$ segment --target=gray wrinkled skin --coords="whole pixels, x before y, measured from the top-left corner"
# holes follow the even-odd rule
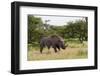
[[[42,53],[44,47],[48,47],[49,50],[51,46],[53,49],[54,47],[55,54],[57,52],[57,48],[60,52],[60,48],[65,49],[67,47],[64,45],[64,41],[61,37],[57,36],[52,36],[48,37],[42,37],[40,41],[40,52]]]

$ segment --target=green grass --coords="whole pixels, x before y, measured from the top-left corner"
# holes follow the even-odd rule
[[[76,42],[78,43],[73,42],[69,42],[67,43],[69,47],[74,48],[87,48],[87,42],[83,41],[85,42],[82,43],[78,42],[80,43]]]

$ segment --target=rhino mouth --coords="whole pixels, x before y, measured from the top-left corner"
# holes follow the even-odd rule
[[[68,46],[68,44],[63,47],[62,48],[62,49],[66,49]]]
[[[64,49],[66,49],[66,47],[61,48]]]

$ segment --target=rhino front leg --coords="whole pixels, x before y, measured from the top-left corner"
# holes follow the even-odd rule
[[[55,53],[57,53],[57,50],[55,46],[54,49]]]
[[[57,47],[57,48],[60,52],[60,47],[58,46]]]

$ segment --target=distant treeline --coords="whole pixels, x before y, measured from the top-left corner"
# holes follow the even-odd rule
[[[76,38],[82,43],[84,42],[82,41],[87,41],[88,37],[88,24],[87,17],[84,18],[86,19],[81,20],[77,20],[73,22],[74,21],[69,21],[69,22],[65,24],[67,25],[63,25],[59,26],[47,24],[47,22],[46,20],[44,24],[41,17],[36,17],[32,15],[28,15],[28,43],[31,44],[39,43],[41,37],[45,36],[58,35],[64,38],[65,39]]]

